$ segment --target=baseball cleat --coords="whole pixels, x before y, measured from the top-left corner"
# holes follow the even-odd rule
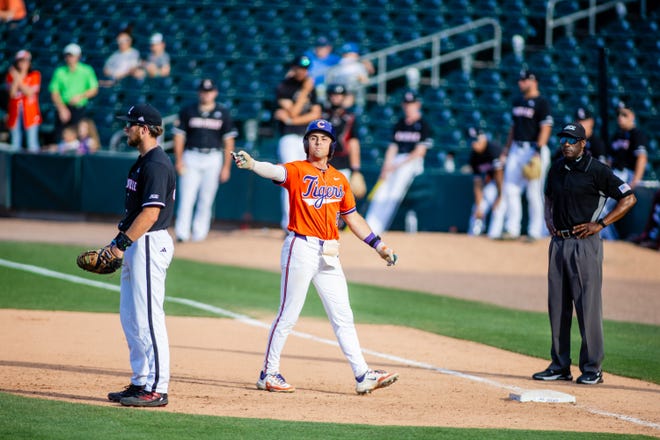
[[[257,389],[262,390],[273,392],[285,392],[289,393],[295,391],[295,387],[287,383],[283,376],[279,373],[275,374],[267,374],[261,370],[260,374],[259,379],[256,384]]]
[[[144,385],[139,385],[129,384],[125,389],[119,392],[112,392],[107,395],[108,399],[113,402],[120,402],[122,398],[135,396],[144,390]]]
[[[125,397],[120,400],[121,405],[125,406],[144,407],[157,407],[164,406],[168,404],[168,397],[167,393],[161,393],[150,391],[143,391],[138,394],[134,396]]]
[[[533,374],[532,377],[534,380],[553,381],[560,380],[567,381],[571,381],[573,377],[570,372],[570,369],[562,370],[557,370],[549,368],[543,371]]]
[[[599,372],[586,372],[581,375],[577,378],[576,383],[581,384],[594,385],[603,382],[602,372],[598,371]]]
[[[359,378],[356,378],[356,392],[361,395],[369,393],[377,389],[386,387],[397,381],[399,377],[398,373],[388,373],[383,370],[369,370]]]

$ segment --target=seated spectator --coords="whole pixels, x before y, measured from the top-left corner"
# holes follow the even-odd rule
[[[42,119],[39,103],[39,95],[41,84],[41,76],[40,72],[32,68],[31,55],[27,50],[20,50],[15,56],[15,61],[9,68],[6,80],[9,91],[9,100],[7,125],[11,133],[11,140],[12,150],[17,151],[21,150],[23,145],[23,132],[26,136],[28,152],[40,152],[39,135],[39,129]]]
[[[96,126],[93,120],[89,118],[84,118],[79,121],[77,128],[77,137],[80,142],[78,150],[78,153],[85,154],[95,153],[100,147],[100,140]]]
[[[170,56],[165,50],[165,42],[161,33],[154,33],[150,39],[150,53],[143,65],[149,78],[165,77],[169,76],[171,67],[170,64]]]
[[[319,99],[325,100],[325,87],[327,83],[325,79],[326,74],[330,68],[338,64],[340,60],[340,56],[333,52],[333,47],[329,40],[324,36],[320,36],[317,40],[314,48],[304,54],[310,59],[311,63],[308,75],[314,79],[316,89]]]
[[[374,72],[373,65],[369,62],[362,62],[360,59],[360,51],[359,46],[355,43],[347,43],[342,46],[342,56],[340,62],[334,67],[328,70],[325,79],[327,83],[338,84],[343,85],[347,90],[350,96],[355,98],[354,102],[348,99],[345,106],[350,107],[355,103],[358,112],[363,108],[366,102],[366,93],[362,86],[368,82],[370,75]]]
[[[140,54],[132,45],[133,40],[131,35],[131,31],[127,28],[119,32],[116,39],[118,50],[113,53],[106,61],[104,65],[103,72],[108,79],[102,82],[103,85],[109,86],[126,77],[132,76],[138,79],[144,78],[144,72],[140,67]]]
[[[72,126],[67,126],[63,128],[61,141],[57,144],[57,152],[62,153],[66,153],[70,154],[73,153],[77,153],[80,147],[80,141],[78,140],[76,127]]]

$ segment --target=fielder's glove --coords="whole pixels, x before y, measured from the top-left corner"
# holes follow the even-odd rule
[[[77,264],[81,269],[98,274],[108,274],[113,273],[121,268],[123,260],[123,258],[117,257],[112,250],[112,244],[110,244],[98,250],[89,250],[82,253],[77,257]]]
[[[377,245],[376,250],[382,258],[386,261],[388,266],[395,265],[398,259],[398,257],[391,248],[387,247],[387,245],[382,241]]]
[[[367,191],[365,180],[361,172],[357,171],[352,171],[350,179],[350,186],[353,193],[355,197],[359,199],[363,198],[366,194],[366,189]]]
[[[523,166],[523,176],[528,180],[535,180],[541,178],[541,161],[540,157],[535,155],[527,164]]]
[[[255,161],[249,154],[244,151],[241,151],[237,153],[233,152],[231,153],[238,168],[242,169],[253,170]]]

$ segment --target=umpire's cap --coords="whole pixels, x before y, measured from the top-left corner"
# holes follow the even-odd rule
[[[581,140],[586,139],[586,135],[584,127],[578,122],[572,122],[564,126],[558,136],[567,136]]]
[[[117,119],[133,123],[152,126],[162,126],[162,117],[159,111],[152,106],[146,103],[144,104],[138,104],[130,107],[126,115],[116,116]]]

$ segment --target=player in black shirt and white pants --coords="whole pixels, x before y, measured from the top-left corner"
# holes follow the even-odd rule
[[[218,93],[216,85],[211,79],[203,79],[199,86],[199,102],[182,109],[175,124],[174,139],[175,167],[179,175],[179,194],[175,233],[177,240],[183,242],[190,240],[201,241],[207,237],[211,225],[213,204],[220,184],[229,181],[232,161],[231,155],[235,147],[235,139],[238,134],[228,110],[215,102]]]
[[[602,281],[603,245],[599,233],[604,227],[621,219],[637,201],[631,187],[616,176],[609,167],[585,152],[586,136],[584,129],[578,122],[563,126],[559,140],[564,157],[553,164],[547,176],[545,215],[546,225],[552,237],[549,247],[548,282],[548,309],[552,336],[551,353],[551,363],[547,369],[533,375],[535,380],[572,380],[570,349],[571,326],[574,305],[582,339],[579,362],[581,376],[577,378],[577,383],[593,385],[603,381],[601,366],[604,356],[601,289]],[[617,200],[616,208],[603,217],[603,207],[607,196]]]
[[[529,219],[527,234],[530,240],[536,240],[545,235],[543,220],[543,190],[545,174],[550,164],[550,153],[547,145],[553,123],[549,102],[540,95],[536,74],[524,69],[520,74],[518,84],[522,95],[514,101],[512,111],[512,125],[502,157],[504,164],[504,179],[502,203],[493,211],[488,233],[490,238],[518,238],[521,233],[522,211],[522,192],[525,191],[528,203]],[[537,156],[541,161],[541,178],[529,180],[523,176],[522,168]],[[502,234],[505,229],[507,235]]]
[[[123,256],[120,290],[120,318],[128,345],[132,375],[130,384],[122,391],[108,394],[108,399],[129,406],[165,406],[168,402],[168,388],[170,376],[169,342],[165,325],[164,304],[166,271],[172,259],[174,248],[172,239],[167,230],[173,219],[176,174],[171,160],[157,143],[157,139],[163,132],[161,115],[156,109],[146,103],[130,107],[128,114],[117,118],[125,121],[129,145],[137,148],[140,155],[130,170],[126,186],[125,205],[125,215],[118,225],[119,233],[113,244],[112,251],[118,256]]]

